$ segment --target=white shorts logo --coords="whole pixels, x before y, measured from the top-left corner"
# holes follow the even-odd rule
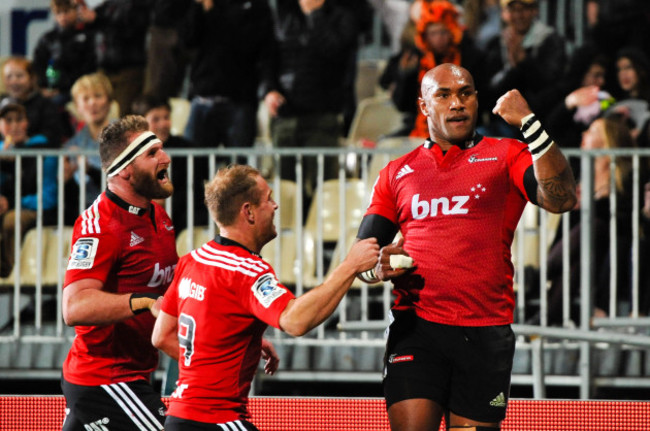
[[[110,429],[104,425],[107,425],[110,421],[108,417],[105,417],[101,419],[84,425],[85,430],[90,431],[107,431]]]
[[[93,267],[94,261],[98,246],[99,238],[94,238],[84,237],[78,239],[74,245],[71,253],[67,269],[88,269]]]
[[[268,308],[279,297],[286,293],[286,290],[278,286],[278,281],[271,273],[266,273],[258,278],[252,287],[252,291],[257,299],[264,308]]]

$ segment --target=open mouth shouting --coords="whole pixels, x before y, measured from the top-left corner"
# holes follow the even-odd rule
[[[169,178],[167,169],[165,168],[157,172],[157,178],[160,183],[165,184],[169,182]]]

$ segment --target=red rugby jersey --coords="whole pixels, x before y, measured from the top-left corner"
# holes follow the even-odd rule
[[[163,300],[162,311],[178,318],[179,358],[179,376],[176,389],[170,399],[168,414],[177,417],[201,422],[222,423],[248,417],[247,407],[250,385],[260,360],[262,335],[268,325],[278,328],[280,315],[294,295],[278,281],[272,267],[259,256],[251,252],[239,244],[219,235],[215,239],[181,258],[173,281]]]
[[[175,234],[173,224],[162,207],[152,203],[150,211],[129,205],[110,191],[105,191],[77,220],[73,229],[72,250],[65,277],[64,287],[75,281],[87,278],[97,279],[105,283],[102,290],[115,293],[139,292],[164,294],[173,277],[174,269],[178,260],[175,245]],[[158,365],[158,353],[151,343],[151,335],[155,319],[148,311],[118,323],[102,326],[75,326],[76,336],[63,366],[63,377],[71,383],[81,385],[100,385],[148,378]]]
[[[463,150],[454,145],[444,156],[439,145],[431,145],[430,141],[402,157],[389,163],[379,174],[366,215],[378,214],[398,225],[405,240],[404,249],[414,260],[417,270],[411,274],[393,280],[396,296],[395,308],[414,308],[418,316],[433,322],[463,326],[480,326],[508,324],[513,322],[514,296],[512,287],[514,271],[510,249],[515,229],[527,200],[523,179],[525,171],[532,163],[532,158],[525,144],[516,140],[484,138],[473,147]]]

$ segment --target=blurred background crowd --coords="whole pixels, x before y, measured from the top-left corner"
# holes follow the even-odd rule
[[[490,113],[498,97],[511,88],[519,88],[554,140],[563,148],[650,148],[650,59],[650,2],[643,0],[583,0],[581,10],[564,16],[568,29],[583,19],[584,31],[579,41],[554,28],[559,8],[546,8],[546,20],[540,19],[540,4],[533,0],[105,0],[90,8],[83,0],[51,0],[54,27],[41,35],[32,53],[2,59],[2,92],[0,99],[0,216],[2,221],[0,277],[7,277],[13,265],[14,234],[17,225],[23,234],[37,223],[36,165],[25,158],[19,171],[15,170],[16,159],[1,152],[13,148],[57,148],[98,150],[97,135],[111,120],[126,114],[142,114],[167,148],[252,148],[263,126],[273,148],[332,148],[352,144],[346,140],[360,103],[357,83],[366,71],[359,67],[360,49],[379,33],[385,54],[376,81],[379,91],[401,115],[399,126],[380,137],[425,138],[428,134],[425,118],[418,110],[419,82],[426,71],[446,61],[464,66],[475,77],[481,111],[478,130],[482,134],[519,138],[519,132]],[[605,239],[609,234],[611,178],[615,176],[619,247],[630,247],[632,169],[628,158],[595,157],[593,191],[595,206],[595,226]],[[101,167],[98,156],[64,159],[65,224],[72,224],[79,213],[101,192]],[[44,160],[42,208],[44,224],[56,223],[59,169],[56,156]],[[207,157],[194,159],[195,224],[207,224],[201,185],[209,162]],[[549,321],[557,323],[562,280],[551,255],[549,262]],[[650,186],[645,187],[649,171],[643,162],[639,175],[642,192],[639,218],[648,233],[650,228]],[[188,178],[183,157],[175,157],[176,200],[183,203]],[[181,99],[189,105],[184,129],[172,134],[172,102]],[[302,182],[307,204],[315,188],[316,161],[305,161]],[[609,268],[609,241],[599,241],[595,258],[599,268]],[[296,180],[295,160],[286,156],[277,170],[283,179]],[[571,249],[572,284],[579,285],[579,250],[575,240]],[[185,207],[174,205],[171,213],[179,232],[187,223]],[[607,313],[607,287],[597,293],[597,310]],[[619,253],[621,278],[627,274],[629,254]],[[325,179],[337,177],[337,163],[326,163]],[[579,235],[578,207],[571,222],[571,235]],[[15,194],[16,172],[20,172],[20,197]],[[644,294],[641,309],[647,313],[650,303]],[[21,205],[19,223],[14,209],[18,199]],[[382,32],[373,31],[378,16]],[[554,244],[560,250],[563,239],[559,235]],[[580,164],[572,166],[579,179]],[[377,142],[362,142],[371,148]]]

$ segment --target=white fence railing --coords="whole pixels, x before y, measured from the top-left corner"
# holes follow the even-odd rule
[[[612,168],[617,157],[632,159],[630,218],[625,225],[630,229],[631,244],[619,248],[616,239],[616,216],[610,219],[611,236],[610,309],[606,318],[593,318],[594,268],[592,264],[594,244],[604,239],[592,236],[593,204],[590,193],[581,193],[579,220],[585,228],[580,232],[580,288],[576,296],[570,290],[570,260],[567,247],[563,254],[562,320],[559,327],[550,326],[547,320],[548,252],[558,220],[563,237],[568,237],[570,221],[568,213],[558,219],[530,205],[518,227],[513,250],[515,266],[517,352],[513,384],[533,385],[536,396],[543,397],[545,385],[568,385],[580,387],[581,398],[588,398],[595,385],[650,387],[650,338],[645,335],[650,319],[643,317],[644,267],[640,210],[643,200],[644,168],[650,159],[650,149],[629,150],[564,151],[573,160],[580,160],[582,190],[592,190],[592,157],[606,153],[612,155]],[[297,294],[322,282],[329,269],[342,259],[354,236],[366,206],[377,171],[389,161],[411,149],[414,142],[405,139],[402,144],[389,147],[379,143],[376,149],[276,150],[266,148],[218,150],[167,150],[173,159],[183,157],[187,172],[186,201],[178,202],[172,197],[165,204],[167,211],[178,205],[187,211],[187,226],[177,232],[177,250],[184,253],[215,236],[215,225],[194,225],[194,182],[212,177],[219,164],[242,158],[260,169],[268,179],[280,207],[276,214],[279,237],[264,247],[263,256],[272,263],[282,281],[292,286]],[[17,157],[37,157],[40,179],[44,156],[57,156],[59,161],[58,216],[55,226],[44,226],[41,219],[15,247],[16,263],[12,276],[0,281],[0,376],[16,368],[24,369],[23,375],[43,376],[42,371],[59,367],[73,333],[63,322],[61,316],[62,282],[70,246],[71,227],[64,225],[63,158],[72,155],[64,150],[16,151]],[[268,333],[284,357],[289,369],[273,378],[295,380],[380,381],[383,335],[392,298],[390,283],[371,286],[357,281],[333,317],[305,337],[293,339],[274,329]],[[625,374],[620,363],[613,372],[600,372],[608,352],[637,352],[638,370]],[[278,167],[283,157],[295,157],[296,182],[280,180]],[[622,287],[621,267],[616,265],[618,253],[629,255],[629,283]],[[316,190],[308,204],[304,193],[303,175],[316,177]],[[194,175],[195,158],[210,156],[206,175]],[[338,167],[337,178],[324,179],[326,168],[334,162]],[[526,324],[532,312],[539,312],[539,325]],[[304,172],[305,161],[315,160],[315,171]],[[630,292],[623,304],[616,300],[624,289]],[[31,359],[17,347],[31,345]],[[609,208],[615,211],[621,203],[612,198]],[[569,312],[576,303],[579,309],[578,319]],[[611,196],[616,196],[614,180],[611,181]],[[44,354],[54,355],[54,359],[43,359]]]

